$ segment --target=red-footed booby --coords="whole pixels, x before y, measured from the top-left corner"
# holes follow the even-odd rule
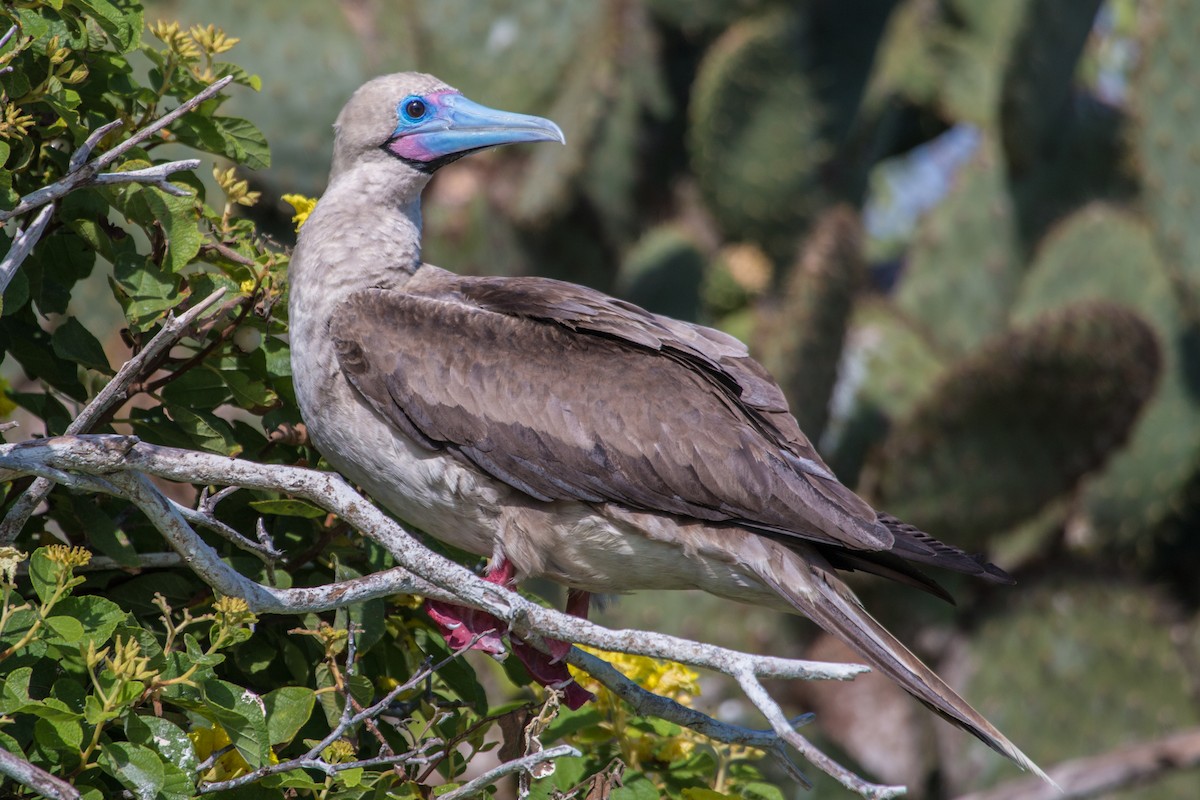
[[[586,612],[586,592],[615,593],[644,589],[700,589],[727,598],[803,614],[854,648],[865,660],[942,716],[1026,768],[1046,777],[1032,761],[867,613],[836,570],[868,571],[945,595],[918,567],[934,566],[998,581],[1009,580],[1001,570],[874,509],[837,480],[791,417],[781,389],[738,340],[713,329],[670,319],[582,286],[538,277],[463,277],[422,262],[420,194],[436,168],[476,150],[517,142],[564,142],[561,130],[547,119],[486,109],[429,75],[406,73],[377,78],[357,90],[338,117],[329,187],[304,225],[290,265],[290,340],[297,397],[312,441],[329,462],[403,520],[463,550],[492,558],[489,579],[507,585],[541,575],[571,587],[574,610]],[[430,613],[452,643],[494,626],[478,612],[431,603]],[[588,699],[562,666],[514,641],[516,651],[542,683],[564,683],[572,706]],[[495,635],[479,644],[497,653],[503,646]]]

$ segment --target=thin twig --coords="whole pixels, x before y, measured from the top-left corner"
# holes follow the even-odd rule
[[[839,764],[797,732],[780,707],[763,686],[758,676],[750,670],[742,670],[733,675],[747,697],[766,718],[777,735],[789,744],[807,760],[820,770],[836,780],[847,789],[872,800],[885,800],[906,795],[906,787],[874,784],[865,780]]]
[[[225,289],[219,289],[178,317],[168,316],[162,327],[142,351],[125,363],[109,383],[97,394],[71,423],[65,431],[69,434],[84,433],[112,407],[127,398],[127,390],[158,357],[169,350],[207,310],[224,295]],[[33,512],[52,488],[53,481],[38,477],[14,503],[0,525],[0,545],[12,543]]]
[[[141,183],[154,186],[171,195],[182,197],[191,196],[191,192],[169,182],[169,177],[173,172],[194,169],[201,164],[200,159],[185,159],[134,170],[97,174],[89,181],[89,185],[110,185],[128,183]]]
[[[4,292],[22,263],[28,256],[42,236],[44,230],[52,216],[55,206],[51,203],[43,208],[28,227],[18,230],[8,252],[0,263],[0,293]]]
[[[427,662],[403,684],[392,689],[379,701],[355,714],[350,714],[350,703],[345,703],[340,721],[328,735],[315,744],[302,756],[274,764],[268,764],[239,777],[217,782],[203,784],[198,790],[201,795],[232,789],[255,782],[269,776],[299,768],[317,769],[329,775],[358,766],[371,766],[402,763],[415,763],[417,759],[431,759],[437,756],[426,753],[432,747],[444,744],[440,739],[425,740],[417,749],[403,754],[382,756],[362,762],[344,763],[329,763],[320,756],[327,747],[344,736],[352,727],[382,715],[397,697],[417,687],[429,676],[469,650],[484,634],[479,634],[467,644],[436,664]]]
[[[80,792],[65,781],[46,772],[5,749],[0,748],[0,773],[44,796],[53,800],[79,800],[81,796]]]
[[[440,796],[440,800],[461,800],[479,795],[498,780],[509,775],[530,770],[537,765],[557,758],[568,757],[577,757],[581,755],[577,749],[569,745],[561,745],[540,751],[503,763],[461,786]]]

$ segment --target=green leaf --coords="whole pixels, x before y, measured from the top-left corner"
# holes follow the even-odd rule
[[[29,575],[35,592],[43,604],[49,600],[56,590],[58,578],[64,568],[50,559],[46,554],[46,548],[38,548],[31,557],[29,563]]]
[[[251,409],[264,407],[273,405],[278,401],[278,397],[264,382],[254,379],[243,370],[222,370],[221,374],[233,395],[235,402],[244,408]]]
[[[72,617],[57,614],[46,618],[45,625],[55,635],[49,640],[54,644],[77,645],[84,640],[84,627],[80,622]]]
[[[315,703],[315,691],[306,687],[290,686],[273,690],[263,697],[266,714],[268,737],[271,745],[285,744],[291,741],[310,717]]]
[[[226,144],[225,154],[234,160],[252,169],[266,168],[270,166],[270,156],[269,147],[261,131],[252,123],[244,119],[232,117],[213,117],[212,119],[224,137]]]
[[[70,317],[57,328],[51,336],[51,341],[54,352],[59,357],[111,375],[113,371],[101,344],[75,317]]]
[[[119,565],[127,567],[136,567],[139,563],[138,554],[124,531],[120,529],[113,518],[91,502],[88,513],[81,515],[89,545],[94,549],[111,558]]]
[[[147,227],[153,224],[161,225],[169,244],[163,266],[168,272],[179,272],[195,258],[203,242],[203,235],[199,228],[200,216],[196,200],[193,196],[179,197],[169,195],[154,187],[140,187],[130,193],[126,207],[127,214]]]
[[[298,499],[277,499],[273,500],[250,501],[250,507],[264,514],[298,517],[309,519],[314,519],[326,516],[328,512],[304,500]]]
[[[61,719],[55,720],[40,718],[35,722],[34,733],[36,741],[42,746],[46,746],[69,753],[74,753],[77,757],[82,745],[83,735],[83,728],[76,719]]]
[[[163,787],[165,778],[163,761],[158,754],[148,748],[127,742],[112,742],[102,747],[99,760],[100,767],[127,787],[138,800],[154,800]]]
[[[165,762],[175,765],[187,773],[194,773],[198,767],[198,762],[192,742],[179,726],[166,719],[149,715],[129,715],[125,725],[126,734],[130,741],[150,748],[158,752]]]
[[[194,443],[202,448],[232,456],[240,452],[240,448],[227,422],[210,413],[194,411],[180,406],[171,405],[168,410],[172,418]]]
[[[739,787],[740,794],[749,800],[785,800],[785,797],[780,788],[772,784],[758,781],[744,784]]]
[[[4,680],[3,688],[0,692],[0,714],[8,714],[13,713],[19,708],[30,702],[28,690],[32,672],[32,667],[22,667],[12,670]]]
[[[77,620],[81,624],[83,631],[81,641],[91,640],[98,647],[103,646],[111,637],[116,627],[126,619],[126,612],[114,602],[106,598],[94,595],[85,595],[66,599],[55,605],[55,619],[59,615]]]
[[[224,728],[236,748],[253,770],[268,761],[270,745],[267,729],[265,707],[261,698],[253,692],[231,683],[215,679],[205,682],[202,686],[205,713]]]
[[[214,370],[205,368],[194,368],[181,373],[163,387],[162,396],[168,403],[193,408],[211,409],[228,402],[229,392],[221,374]]]
[[[353,788],[359,786],[362,780],[364,769],[361,767],[341,771],[336,774],[336,780],[346,787]],[[438,790],[435,789],[435,795]]]
[[[437,671],[437,676],[453,691],[481,715],[486,715],[488,706],[486,695],[469,663],[460,657],[451,661]],[[449,657],[451,653],[441,636],[425,628],[416,628],[413,632],[416,643],[422,651],[433,658],[434,662],[439,662]],[[513,662],[517,659],[507,659]]]
[[[627,778],[624,786],[614,789],[610,796],[610,800],[659,800],[660,796],[659,792],[651,781],[639,775],[632,778]],[[726,796],[713,792],[716,797],[711,800],[715,800]],[[709,798],[697,798],[697,800],[709,800]]]

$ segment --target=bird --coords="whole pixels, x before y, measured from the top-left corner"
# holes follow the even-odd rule
[[[487,579],[509,586],[530,577],[545,577],[569,587],[568,610],[585,615],[590,593],[691,589],[806,616],[943,718],[971,733],[1023,768],[1049,780],[1038,766],[870,615],[838,573],[863,570],[949,597],[921,568],[933,566],[998,582],[1012,582],[1001,569],[875,509],[838,480],[800,429],[779,386],[738,339],[714,329],[662,316],[590,288],[542,277],[461,276],[421,260],[421,193],[437,169],[468,154],[505,144],[566,141],[560,128],[548,119],[487,108],[431,75],[408,72],[377,77],[356,90],[337,117],[331,170],[326,190],[304,223],[289,264],[289,339],[296,396],[311,442],[327,461],[400,519],[462,550],[491,559]],[[483,613],[432,602],[428,611],[450,642],[460,644],[490,629]],[[538,681],[566,688],[573,707],[588,700],[560,662],[512,642]],[[476,645],[495,653],[504,647],[494,632]]]

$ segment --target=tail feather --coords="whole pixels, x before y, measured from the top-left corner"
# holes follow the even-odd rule
[[[998,752],[1051,785],[1056,785],[1049,776],[870,615],[831,569],[822,569],[819,555],[774,548],[770,559],[753,567],[760,578],[799,612],[811,619],[829,633],[843,640],[869,663],[946,720],[972,734]]]

